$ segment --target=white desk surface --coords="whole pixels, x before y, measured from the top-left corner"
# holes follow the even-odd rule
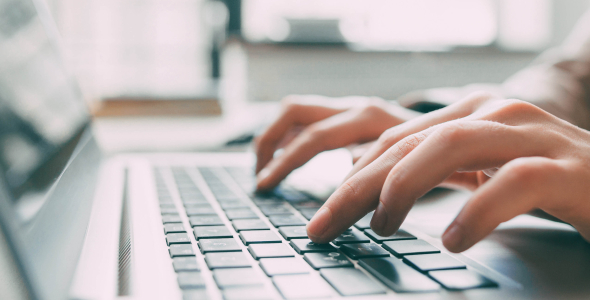
[[[217,149],[232,139],[251,132],[272,121],[276,116],[279,109],[278,103],[257,103],[236,105],[232,108],[226,108],[222,116],[206,117],[122,117],[96,118],[93,122],[93,130],[99,144],[106,153],[125,152],[176,151],[203,151]]]

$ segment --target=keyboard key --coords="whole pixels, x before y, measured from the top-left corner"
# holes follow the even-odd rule
[[[327,298],[332,296],[334,292],[326,282],[320,277],[308,275],[293,275],[289,276],[279,276],[273,277],[273,282],[285,299],[290,299],[320,298]]]
[[[349,267],[353,267],[353,263],[341,253],[337,252],[324,252],[320,253],[306,253],[304,256],[304,260],[308,262],[314,269],[332,268]]]
[[[281,199],[276,198],[272,196],[267,197],[265,196],[254,195],[252,199],[252,200],[255,204],[260,206],[265,205],[277,205],[286,203],[286,201]]]
[[[292,239],[289,244],[300,254],[319,252],[333,252],[337,250],[331,244],[318,244],[314,243],[309,239]]]
[[[162,198],[158,199],[160,204],[167,204],[174,205],[174,200],[173,202],[172,198]]]
[[[298,274],[304,274],[309,273],[310,270],[306,263],[296,258],[265,258],[260,260],[260,265],[264,272],[269,276],[283,275]]]
[[[169,224],[164,224],[164,232],[165,234],[172,233],[179,233],[186,232],[182,223],[167,223]]]
[[[251,265],[247,258],[246,254],[242,252],[219,252],[215,253],[207,253],[205,256],[205,260],[209,269],[226,268],[230,268],[251,267]]]
[[[245,245],[249,245],[255,243],[279,243],[283,240],[275,233],[269,230],[257,230],[255,231],[243,231],[239,233],[240,238]]]
[[[219,239],[202,239],[198,241],[199,248],[200,248],[202,253],[215,252],[225,252],[242,251],[235,239],[231,238],[221,238]]]
[[[320,273],[325,280],[330,284],[343,296],[357,296],[364,295],[383,294],[387,292],[382,286],[369,277],[359,269],[351,268],[347,268],[345,269],[324,269],[320,270]]]
[[[268,294],[268,292],[266,289],[261,287],[250,287],[246,288],[234,288],[223,290],[223,294],[224,300],[268,300],[273,298]]]
[[[182,221],[179,215],[175,214],[165,214],[167,215],[162,215],[162,220],[163,224],[174,223],[181,223]]]
[[[397,292],[428,292],[437,291],[441,288],[438,284],[423,274],[415,270],[404,263],[400,259],[393,257],[388,257],[386,258],[372,258],[359,260],[359,265],[365,269],[388,287]]]
[[[319,209],[320,208],[304,208],[306,209],[301,209],[300,212],[307,220],[311,220],[311,219]]]
[[[169,246],[172,244],[190,244],[190,240],[187,234],[185,233],[169,233],[171,234],[167,234],[166,237],[167,245]]]
[[[180,193],[180,195],[181,199],[186,200],[206,201],[206,200],[205,196],[201,193],[197,191],[188,189],[181,189],[179,193]]]
[[[186,207],[188,205],[205,205],[208,203],[205,201],[183,201],[184,206]]]
[[[258,218],[258,216],[251,209],[247,208],[243,208],[241,209],[236,209],[226,210],[225,213],[229,220],[244,219],[249,219]]]
[[[159,205],[160,204],[174,205],[174,202],[172,198],[169,194],[165,195],[160,195],[158,198]]]
[[[370,222],[374,213],[374,212],[375,211],[371,212],[366,215],[354,224],[355,227],[360,230],[370,229]]]
[[[217,191],[213,190],[212,192],[219,203],[226,202],[240,201],[240,198],[232,192],[230,191]]]
[[[371,243],[363,243],[359,244],[346,244],[340,247],[340,250],[353,259],[357,259],[375,257],[386,257],[390,256],[388,252],[377,244]]]
[[[381,243],[385,241],[407,240],[414,240],[417,238],[404,230],[400,229],[395,234],[385,237],[380,236],[376,234],[373,230],[369,229],[367,229],[364,233],[373,240],[378,243]]]
[[[208,201],[204,198],[186,197],[184,197],[180,199],[182,201],[184,205],[190,205],[188,204],[195,205],[203,205],[208,204]]]
[[[263,221],[259,219],[244,219],[242,220],[236,220],[232,221],[232,224],[235,230],[239,232],[241,231],[250,230],[259,230],[270,229],[270,227]]]
[[[294,215],[274,215],[269,217],[270,222],[276,227],[287,226],[301,226],[306,225],[305,221]]]
[[[423,254],[434,253],[438,253],[441,251],[433,246],[422,240],[403,240],[399,241],[391,241],[383,242],[383,247],[389,251],[396,256],[399,257],[406,255]]]
[[[476,272],[466,269],[459,269],[456,270],[432,271],[428,273],[432,278],[442,285],[447,289],[452,290],[464,290],[477,288],[496,287],[499,285],[497,283],[483,276]]]
[[[174,258],[174,257],[185,256],[194,256],[195,254],[194,252],[191,244],[172,244],[174,245],[170,245],[169,250],[170,256]]]
[[[320,208],[322,204],[320,202],[311,200],[307,200],[309,201],[304,201],[292,203],[291,204],[295,209],[299,210],[309,208]]]
[[[183,203],[185,208],[212,208],[212,207],[209,203],[197,204],[187,203]]]
[[[289,240],[291,239],[308,238],[306,228],[305,226],[287,226],[279,228],[279,232],[285,239]]]
[[[210,299],[209,297],[206,289],[186,289],[188,290],[183,290],[183,300],[206,300]]]
[[[216,215],[215,211],[212,207],[208,206],[202,207],[197,207],[194,206],[190,207],[185,207],[186,212],[188,216],[193,216],[212,215]]]
[[[178,283],[181,289],[192,289],[205,288],[205,282],[203,278],[199,272],[179,272],[177,277]]]
[[[161,214],[178,214],[178,212],[175,207],[161,207],[160,210]]]
[[[225,210],[232,209],[245,208],[249,208],[250,206],[242,201],[238,200],[235,200],[231,201],[223,201],[225,202],[219,201],[220,206]]]
[[[263,282],[262,278],[254,269],[250,268],[238,268],[236,269],[217,269],[213,270],[213,277],[220,289],[253,286],[262,286]]]
[[[234,236],[232,234],[226,226],[196,226],[198,227],[193,227],[195,237],[198,241],[200,239],[215,238],[230,238]]]
[[[339,246],[344,244],[357,243],[369,243],[370,241],[368,237],[363,234],[363,233],[355,230],[351,230],[343,233],[339,236],[333,241],[334,244]]]
[[[291,215],[293,214],[290,208],[287,204],[280,204],[276,205],[267,205],[261,206],[259,207],[262,212],[267,216],[276,215],[283,215],[288,214],[286,215]]]
[[[410,265],[424,272],[437,270],[458,269],[462,269],[467,268],[465,264],[446,254],[442,253],[436,253],[434,254],[413,255],[405,256],[403,260]]]
[[[223,221],[217,216],[190,216],[189,219],[191,226],[195,227],[196,226],[219,226],[224,225]]]
[[[310,197],[309,197],[298,191],[279,186],[281,187],[276,188],[274,192],[278,197],[286,200],[290,202],[300,202],[310,200]]]
[[[293,257],[295,253],[287,244],[279,243],[274,244],[253,244],[248,247],[249,251],[255,259],[267,258],[286,257]]]
[[[187,271],[198,271],[200,270],[196,260],[194,256],[188,256],[186,257],[177,257],[173,258],[173,265],[174,269],[176,272]]]

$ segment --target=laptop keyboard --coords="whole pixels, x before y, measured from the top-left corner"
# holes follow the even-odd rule
[[[185,299],[207,299],[221,295],[225,299],[301,299],[376,295],[387,293],[417,293],[497,287],[496,283],[423,240],[402,229],[392,236],[382,238],[370,229],[371,212],[330,244],[315,244],[307,238],[305,226],[321,206],[321,202],[296,191],[281,189],[271,194],[250,194],[255,179],[246,168],[209,168],[187,169],[173,166],[172,171],[175,187],[168,186],[162,174],[168,169],[154,169],[165,240],[178,283]],[[215,199],[206,196],[196,183],[200,176]],[[216,286],[207,283],[206,276],[212,276]],[[180,202],[174,200],[173,194],[178,195]],[[177,190],[172,192],[169,187]]]

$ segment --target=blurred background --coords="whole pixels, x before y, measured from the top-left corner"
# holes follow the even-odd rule
[[[189,94],[199,90],[210,80],[212,73],[211,53],[214,43],[220,43],[222,51],[231,53],[222,64],[227,76],[235,75],[246,83],[244,92],[248,101],[276,101],[289,93],[314,93],[334,96],[349,95],[372,95],[392,99],[415,89],[443,86],[455,86],[475,82],[499,82],[526,65],[539,52],[562,41],[589,4],[587,0],[283,0],[226,0],[219,3],[203,0],[47,0],[58,24],[69,64],[76,73],[87,96],[93,100],[122,93]],[[215,33],[216,25],[228,28],[225,37]]]
[[[112,97],[198,98],[205,96],[220,99],[224,114],[251,104],[275,103],[288,94],[318,94],[330,96],[363,95],[394,99],[409,92],[427,88],[463,85],[473,83],[499,83],[531,62],[541,51],[561,43],[590,4],[587,0],[302,0],[46,0],[56,20],[62,39],[67,63],[77,76],[84,93],[91,105]],[[134,133],[146,124],[138,124],[129,131]],[[150,122],[151,130],[165,126]],[[194,132],[189,126],[182,127],[188,132]],[[113,123],[111,129],[119,127]]]

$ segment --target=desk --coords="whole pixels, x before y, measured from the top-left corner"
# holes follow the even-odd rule
[[[93,121],[94,133],[102,149],[108,153],[162,151],[206,151],[217,150],[228,141],[246,133],[250,133],[260,128],[276,117],[279,109],[279,103],[258,103],[248,104],[244,103],[224,110],[223,116],[213,117],[124,117],[98,118]]]

